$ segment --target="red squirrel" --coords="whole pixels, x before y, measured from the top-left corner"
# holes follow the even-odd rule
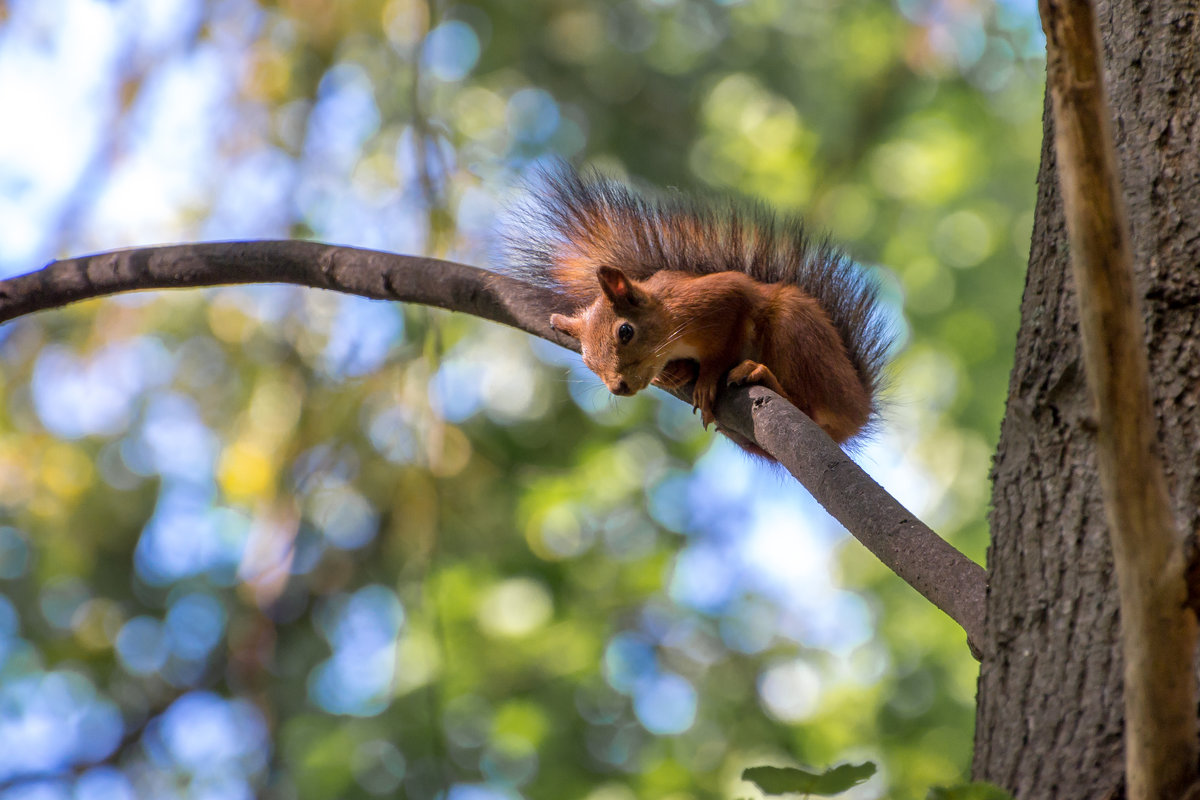
[[[522,210],[523,225],[508,237],[514,269],[526,279],[564,294],[575,303],[574,315],[552,314],[551,326],[580,341],[583,361],[615,395],[633,395],[653,382],[673,388],[695,378],[692,402],[707,428],[720,385],[756,384],[771,388],[809,416],[840,444],[861,433],[876,413],[881,371],[892,339],[878,303],[875,285],[844,256],[825,243],[811,245],[799,220],[779,220],[761,207],[716,206],[676,196],[650,201],[618,183],[561,166],[544,172],[536,194]],[[731,436],[754,453],[763,452]]]

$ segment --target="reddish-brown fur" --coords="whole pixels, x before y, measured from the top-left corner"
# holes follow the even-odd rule
[[[573,317],[555,315],[551,324],[580,339],[586,364],[617,394],[632,394],[657,379],[670,362],[690,358],[698,363],[693,403],[701,412],[705,426],[713,421],[712,407],[722,380],[730,384],[757,383],[777,391],[818,423],[835,441],[844,442],[860,430],[869,420],[873,404],[825,310],[811,297],[792,284],[762,284],[737,271],[699,275],[663,270],[640,282],[629,279],[619,270],[609,269],[595,278],[603,289],[592,303]],[[623,345],[617,332],[624,322],[634,327],[634,337]],[[612,281],[627,281],[628,289],[612,288]]]
[[[546,171],[509,232],[510,269],[532,284],[548,287],[573,301],[574,314],[551,316],[552,325],[581,340],[584,361],[615,394],[630,395],[654,382],[674,387],[696,380],[693,401],[707,423],[712,422],[712,406],[721,383],[759,383],[779,392],[823,427],[839,443],[856,436],[872,419],[882,369],[893,338],[873,282],[844,256],[825,243],[811,243],[799,218],[779,218],[759,206],[703,203],[673,193],[651,201],[615,182],[562,167]],[[752,452],[765,453],[725,432]]]

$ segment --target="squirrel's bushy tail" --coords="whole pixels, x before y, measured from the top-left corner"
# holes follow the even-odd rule
[[[732,201],[707,202],[673,192],[647,199],[624,185],[593,172],[582,174],[563,164],[541,169],[531,184],[526,201],[516,208],[505,235],[508,269],[526,281],[564,294],[581,307],[598,296],[597,267],[616,266],[638,280],[664,269],[703,274],[727,271],[742,272],[761,282],[794,284],[816,299],[830,317],[869,396],[877,399],[886,358],[895,336],[879,302],[877,285],[866,273],[824,239],[813,243],[799,217],[779,217],[762,205]]]

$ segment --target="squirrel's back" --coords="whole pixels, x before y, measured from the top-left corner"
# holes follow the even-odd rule
[[[580,307],[591,303],[599,293],[596,272],[600,266],[616,266],[637,281],[663,270],[675,270],[699,275],[730,271],[743,273],[760,282],[793,284],[815,299],[829,316],[869,397],[877,398],[885,359],[894,337],[879,304],[876,284],[828,241],[811,241],[799,217],[779,217],[761,205],[732,202],[706,202],[674,193],[650,200],[617,182],[593,173],[581,174],[565,165],[541,170],[525,202],[514,214],[515,223],[506,233],[509,268],[523,279],[569,296]]]

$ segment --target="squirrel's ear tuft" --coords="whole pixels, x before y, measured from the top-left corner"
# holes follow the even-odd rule
[[[597,275],[601,288],[610,301],[617,305],[626,304],[634,306],[641,304],[643,296],[642,290],[638,289],[623,271],[615,267],[602,266],[597,271]]]
[[[564,333],[577,340],[581,338],[582,323],[579,317],[568,317],[564,315],[555,313],[550,316],[550,324],[553,329]]]

